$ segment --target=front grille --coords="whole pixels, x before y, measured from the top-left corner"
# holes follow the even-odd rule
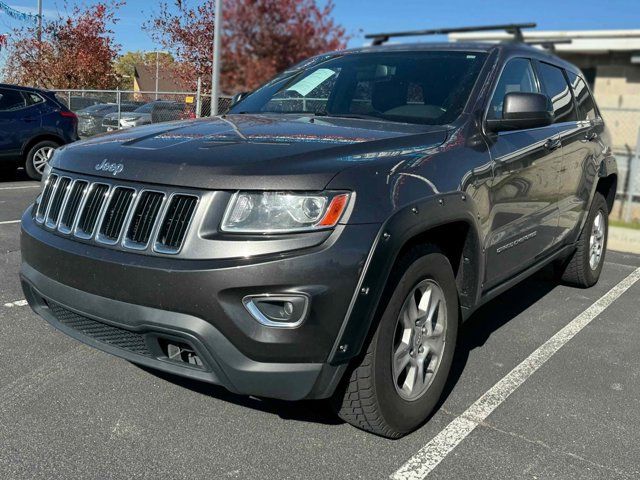
[[[138,333],[102,323],[69,310],[54,302],[46,301],[51,312],[59,322],[77,331],[102,343],[108,344],[141,355],[152,356],[143,335]]]
[[[178,251],[181,247],[188,227],[197,203],[197,197],[186,195],[175,195],[171,200],[168,208],[158,236],[158,241],[163,251]]]
[[[52,173],[46,183],[44,190],[35,209],[35,218],[37,222],[66,235],[72,235],[83,240],[140,251],[152,250],[161,254],[178,254],[183,246],[199,201],[198,195],[167,191],[162,191],[108,183],[103,181],[93,182],[83,179],[77,179]]]

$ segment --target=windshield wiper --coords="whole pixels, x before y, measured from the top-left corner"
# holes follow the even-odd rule
[[[323,116],[335,118],[363,119],[370,120],[384,121],[385,119],[381,117],[373,115],[359,114],[347,114],[349,113],[341,114],[336,114],[325,112],[308,112],[315,116]]]

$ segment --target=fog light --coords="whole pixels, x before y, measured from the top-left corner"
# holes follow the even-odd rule
[[[309,300],[307,296],[303,294],[295,294],[293,295],[262,295],[248,296],[243,299],[243,303],[248,312],[260,323],[266,326],[280,328],[294,328],[302,324],[307,315]]]

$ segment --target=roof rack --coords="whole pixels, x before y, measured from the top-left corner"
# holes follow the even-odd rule
[[[486,31],[503,30],[513,35],[513,40],[519,42],[524,42],[524,38],[521,29],[534,28],[538,25],[535,23],[523,23],[521,24],[512,24],[490,25],[469,27],[445,28],[387,33],[366,34],[364,38],[372,39],[372,45],[382,45],[393,37],[421,36],[426,35],[443,35],[451,33],[460,33]]]

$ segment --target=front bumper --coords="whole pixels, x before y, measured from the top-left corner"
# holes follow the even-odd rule
[[[279,255],[250,263],[245,260],[229,261],[197,261],[152,257],[84,244],[51,233],[36,225],[28,212],[23,216],[22,245],[23,261],[21,275],[26,298],[34,310],[56,328],[85,343],[136,363],[180,375],[221,385],[236,393],[294,400],[306,398],[325,398],[331,395],[347,366],[327,364],[328,359],[346,315],[370,247],[378,231],[378,225],[343,226],[342,230],[320,247],[307,249],[288,256]],[[311,299],[309,315],[300,327],[292,329],[273,329],[257,323],[242,306],[242,298],[248,294],[305,292]],[[190,365],[170,360],[162,345],[168,341],[189,345],[202,361],[202,365]]]

